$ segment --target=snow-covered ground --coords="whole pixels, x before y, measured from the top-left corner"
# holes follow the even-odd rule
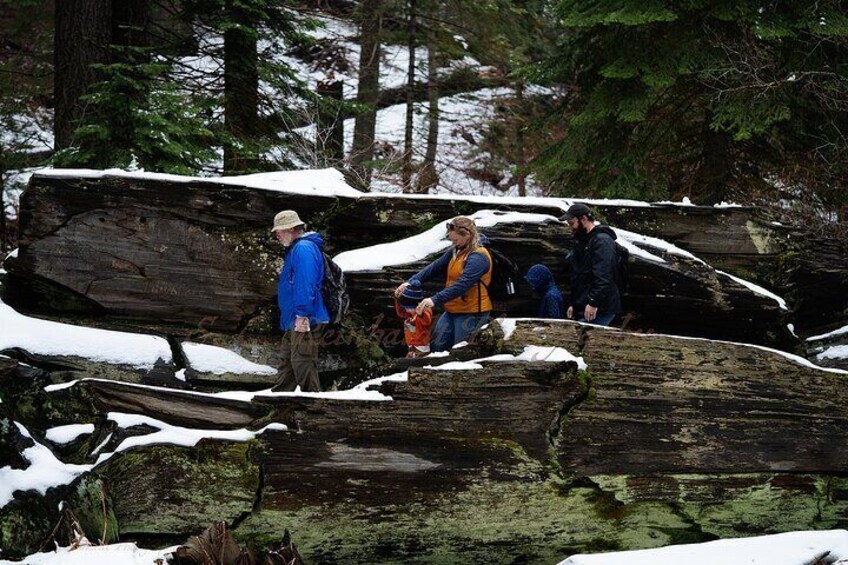
[[[814,563],[848,565],[848,531],[844,530],[794,532],[758,537],[720,540],[699,544],[677,545],[655,549],[588,555],[575,555],[563,561],[559,565],[808,565]],[[828,561],[815,561],[826,556]]]
[[[175,550],[176,546],[159,550],[148,550],[139,548],[135,543],[120,543],[103,546],[92,544],[83,538],[77,547],[60,547],[53,551],[32,554],[21,561],[14,561],[0,560],[0,565],[160,565],[166,562],[166,558]]]

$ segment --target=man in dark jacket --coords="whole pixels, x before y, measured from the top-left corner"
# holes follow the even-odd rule
[[[615,281],[617,266],[615,244],[616,234],[611,228],[595,223],[591,209],[584,204],[576,203],[568,209],[563,219],[568,222],[576,241],[574,248],[565,259],[571,263],[571,294],[566,314],[567,318],[608,326],[621,310],[620,293]]]
[[[278,303],[280,310],[280,328],[284,332],[281,344],[281,361],[278,380],[273,391],[294,391],[298,385],[303,392],[321,392],[317,362],[318,341],[322,325],[329,321],[329,315],[321,294],[321,288],[324,276],[323,240],[319,234],[305,231],[305,225],[294,210],[285,210],[275,216],[272,232],[285,248],[284,262],[278,284]]]

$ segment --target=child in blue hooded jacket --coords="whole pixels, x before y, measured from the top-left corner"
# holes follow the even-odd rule
[[[538,311],[537,316],[541,318],[560,319],[564,318],[565,311],[563,297],[556,285],[554,278],[549,268],[541,264],[536,264],[531,267],[526,274],[525,279],[531,286],[536,294],[541,295],[541,300]]]

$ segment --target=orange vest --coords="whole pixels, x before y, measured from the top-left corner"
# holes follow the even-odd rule
[[[448,313],[463,314],[473,314],[485,312],[490,312],[493,308],[486,286],[490,284],[492,273],[492,260],[488,251],[483,247],[478,247],[474,252],[483,253],[489,261],[489,269],[481,278],[482,284],[475,284],[465,293],[459,297],[445,303],[444,308]],[[462,274],[469,252],[465,251],[451,258],[448,266],[446,282],[446,287],[452,285]]]

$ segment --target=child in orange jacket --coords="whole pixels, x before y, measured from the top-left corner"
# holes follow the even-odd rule
[[[431,328],[433,321],[432,309],[425,309],[421,314],[417,314],[415,310],[417,305],[425,297],[420,281],[412,280],[404,290],[403,294],[394,302],[397,315],[404,320],[404,335],[408,350],[407,357],[421,357],[430,353]]]

